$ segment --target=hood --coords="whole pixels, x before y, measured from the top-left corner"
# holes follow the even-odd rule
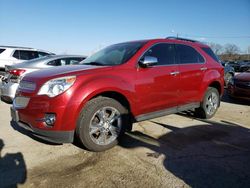
[[[68,65],[66,66],[62,66],[45,69],[40,70],[29,73],[24,77],[24,80],[31,80],[29,81],[36,80],[51,79],[53,78],[66,76],[82,74],[83,72],[81,71],[84,71],[84,73],[89,73],[87,72],[91,70],[91,71],[101,69],[103,70],[104,68],[108,69],[112,67],[97,66],[87,65]]]
[[[245,72],[243,73],[238,74],[234,77],[236,80],[245,81],[250,81],[250,72]]]

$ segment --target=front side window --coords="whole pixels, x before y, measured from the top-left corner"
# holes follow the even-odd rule
[[[158,61],[158,64],[156,65],[168,65],[175,64],[175,48],[173,44],[161,43],[159,44],[157,44],[150,48],[143,56],[143,57],[148,56],[156,57]]]
[[[117,65],[122,64],[126,62],[146,43],[144,42],[127,42],[129,43],[124,43],[112,45],[103,49],[87,58],[83,61],[82,62],[81,64],[86,65],[86,64],[104,66],[108,65],[112,66],[113,65]]]
[[[177,44],[176,47],[178,53],[179,63],[182,64],[188,64],[201,63],[205,62],[204,58],[193,48],[189,46],[185,45]]]

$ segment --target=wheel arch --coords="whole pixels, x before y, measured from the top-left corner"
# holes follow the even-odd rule
[[[126,96],[121,93],[122,92],[114,91],[104,91],[99,93],[98,93],[91,97],[89,100],[92,100],[94,98],[101,97],[99,96],[107,97],[117,100],[119,102],[130,111],[131,109],[131,105],[129,101]]]
[[[218,90],[218,91],[220,95],[220,97],[223,93],[223,88],[222,90],[223,85],[222,87],[219,81],[215,81],[211,82],[208,86],[208,87],[212,87]]]

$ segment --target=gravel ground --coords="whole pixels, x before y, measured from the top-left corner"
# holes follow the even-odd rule
[[[14,125],[10,123],[10,118],[9,105],[0,102],[0,187],[77,187],[191,187],[249,187],[250,183],[250,108],[246,101],[240,102],[231,101],[225,96],[215,117],[209,120],[203,120],[195,119],[191,113],[186,113],[171,115],[134,124],[133,131],[125,135],[123,140],[119,145],[108,151],[97,153],[89,152],[75,145],[71,144],[56,145],[40,142],[23,133]]]

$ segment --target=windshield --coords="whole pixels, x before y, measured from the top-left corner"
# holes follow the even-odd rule
[[[81,64],[86,65],[86,64],[93,65],[106,66],[110,65],[110,66],[114,65],[118,65],[122,64],[126,62],[143,46],[146,42],[129,42],[127,43],[123,43],[112,45],[101,50],[92,55],[81,62]]]

